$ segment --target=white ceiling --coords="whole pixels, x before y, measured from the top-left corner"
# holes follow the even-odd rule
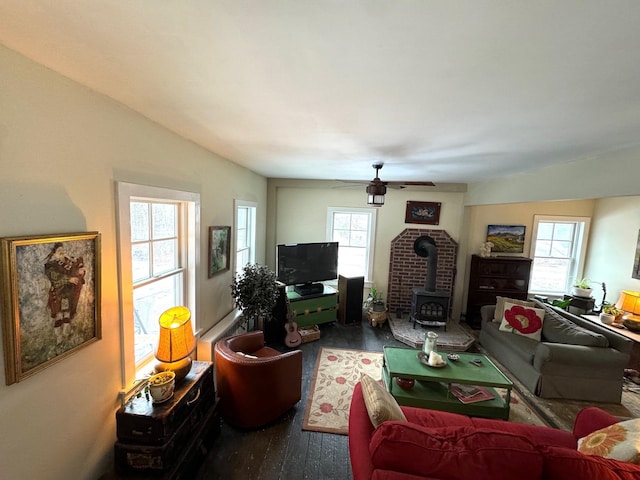
[[[208,149],[268,177],[370,180],[374,175],[371,163],[385,161],[382,180],[431,180],[437,182],[468,182],[578,159],[640,144],[640,1],[630,0],[464,0],[83,0],[0,0],[0,43],[96,91],[106,95]]]

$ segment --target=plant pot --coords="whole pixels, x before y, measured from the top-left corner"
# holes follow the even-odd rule
[[[608,325],[612,324],[615,320],[615,316],[611,314],[604,313],[600,313],[599,318],[602,324]]]
[[[153,403],[162,403],[168,400],[173,396],[175,387],[175,373],[171,371],[164,371],[150,377],[148,381],[149,391],[153,399]]]
[[[372,307],[373,311],[376,312],[381,312],[385,311],[385,303],[383,302],[377,301],[379,302],[373,302]]]
[[[572,288],[571,292],[573,296],[586,298],[590,298],[591,296],[592,289],[590,288],[586,288],[572,287]]]

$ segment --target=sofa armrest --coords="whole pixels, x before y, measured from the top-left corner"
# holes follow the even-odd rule
[[[485,323],[493,321],[494,316],[496,307],[496,305],[485,305],[480,308],[481,321],[481,325],[484,326]]]
[[[577,440],[584,437],[597,430],[601,429],[619,422],[620,420],[616,417],[605,411],[597,407],[586,407],[579,411],[574,422],[573,434],[576,439]]]
[[[617,368],[622,372],[628,362],[629,355],[610,348],[555,343],[541,342],[536,348],[534,356],[534,367],[542,373],[544,365],[550,363],[574,366],[578,366],[582,369],[588,369],[589,367],[600,368]]]

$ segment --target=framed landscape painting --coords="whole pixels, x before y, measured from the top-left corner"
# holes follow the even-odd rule
[[[526,226],[520,225],[488,225],[487,230],[487,242],[491,242],[493,245],[490,252],[507,253],[524,253],[525,233]]]
[[[8,385],[19,382],[101,338],[100,297],[100,234],[96,232],[5,238],[0,239],[2,262],[2,319],[6,382]]]

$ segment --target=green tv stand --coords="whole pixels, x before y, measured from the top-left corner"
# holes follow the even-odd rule
[[[337,307],[338,299],[337,290],[329,286],[325,285],[322,292],[304,296],[294,291],[288,291],[287,296],[289,300],[291,311],[293,316],[292,320],[296,322],[299,328],[311,326],[324,323],[334,322],[337,318]]]

